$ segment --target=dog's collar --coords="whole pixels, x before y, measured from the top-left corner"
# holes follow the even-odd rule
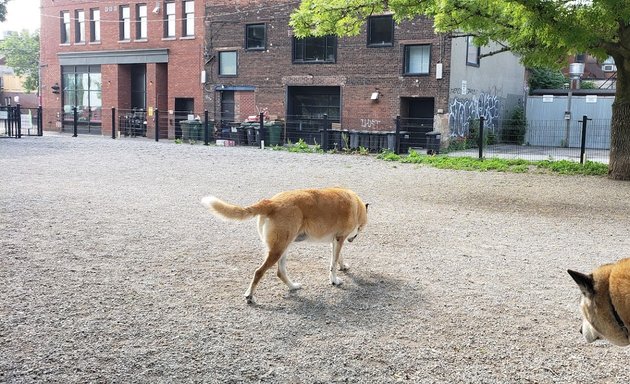
[[[611,298],[609,293],[609,297],[611,309],[613,316],[617,323],[624,333],[626,338],[630,338],[630,334],[624,322],[620,317],[612,301],[612,296]]]

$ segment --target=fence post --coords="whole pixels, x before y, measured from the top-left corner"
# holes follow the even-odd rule
[[[400,152],[400,131],[401,125],[400,116],[397,116],[395,120],[395,154],[399,154]]]
[[[263,149],[265,148],[265,135],[264,118],[264,114],[262,111],[259,116],[259,126],[260,144],[260,148]]]
[[[209,126],[208,122],[209,114],[208,109],[204,110],[204,145],[209,145]]]
[[[329,140],[328,135],[328,115],[324,113],[323,118],[323,125],[321,141],[322,141],[321,146],[324,151],[326,151],[329,149],[328,144]]]
[[[484,134],[484,130],[483,132],[485,118],[484,116],[480,116],[479,123],[479,129],[478,146],[479,150],[478,157],[479,159],[483,159],[483,152]]]
[[[78,135],[78,113],[76,105],[75,107],[74,105],[72,109],[73,111],[73,136],[71,137],[77,137]]]
[[[116,109],[117,108],[113,107],[111,109],[112,114],[111,115],[112,134],[112,139],[115,139],[116,137],[116,130],[115,117]]]
[[[583,115],[582,122],[581,144],[580,155],[580,164],[584,164],[586,159],[585,160],[585,155],[586,135],[587,121],[592,119],[588,119],[587,115]]]
[[[154,112],[155,120],[155,141],[158,142],[159,140],[159,110],[156,108]]]
[[[19,102],[16,106],[16,121],[17,125],[16,138],[20,138],[22,137],[21,130],[21,108]]]
[[[37,122],[38,120],[37,127],[37,135],[39,136],[43,136],[43,120],[42,122],[43,117],[43,113],[42,106],[40,105],[37,110]]]

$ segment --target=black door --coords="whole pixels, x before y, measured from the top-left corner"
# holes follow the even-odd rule
[[[406,153],[408,147],[419,147],[426,148],[426,133],[433,131],[434,111],[434,98],[401,98],[401,130],[407,132],[405,138],[407,139],[406,148],[401,144],[401,152]]]

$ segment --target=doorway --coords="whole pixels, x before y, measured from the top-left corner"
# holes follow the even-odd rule
[[[194,114],[194,98],[175,98],[174,124],[175,126],[175,139],[182,139],[182,134],[181,121],[188,119],[188,114]]]
[[[403,97],[401,100],[401,130],[407,132],[408,140],[407,147],[419,147],[426,148],[426,133],[433,131],[434,115],[434,109],[435,105],[434,98],[421,98]],[[400,152],[408,152],[404,148]],[[401,142],[401,147],[403,146]]]

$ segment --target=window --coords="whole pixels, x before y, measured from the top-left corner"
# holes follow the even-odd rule
[[[97,42],[101,40],[100,31],[100,9],[90,9],[90,42]]]
[[[337,41],[335,36],[327,36],[323,37],[293,38],[293,63],[336,63],[336,49]]]
[[[367,43],[368,47],[382,47],[393,46],[394,23],[391,14],[386,16],[373,16],[368,18],[367,29]]]
[[[223,51],[219,53],[219,75],[224,76],[237,76],[237,51]]]
[[[71,123],[73,120],[73,107],[76,106],[77,110],[79,123],[88,127],[93,126],[100,126],[102,117],[102,103],[101,90],[102,86],[101,75],[101,69],[99,65],[93,65],[89,66],[62,66],[62,87],[63,119],[65,123]]]
[[[165,2],[164,23],[164,37],[168,38],[175,37],[176,16],[175,13],[175,2]]]
[[[264,50],[266,47],[266,24],[250,24],[246,26],[246,35],[245,48],[249,50]]]
[[[183,1],[184,8],[183,27],[183,36],[194,36],[195,19],[194,14],[194,1]]]
[[[136,39],[142,40],[147,38],[147,4],[136,4]]]
[[[430,45],[407,45],[404,49],[404,74],[409,75],[424,75],[429,74],[430,60]]]
[[[61,33],[60,40],[61,44],[66,44],[70,43],[70,15],[69,11],[62,11],[60,15],[61,24],[60,29]]]
[[[86,41],[85,36],[85,12],[82,10],[75,10],[75,43],[83,43]]]
[[[130,13],[130,9],[129,5],[119,6],[119,36],[120,40],[130,40],[131,36],[131,26]]]
[[[475,45],[472,36],[467,36],[467,47],[466,60],[466,64],[470,66],[480,66],[480,47]]]

